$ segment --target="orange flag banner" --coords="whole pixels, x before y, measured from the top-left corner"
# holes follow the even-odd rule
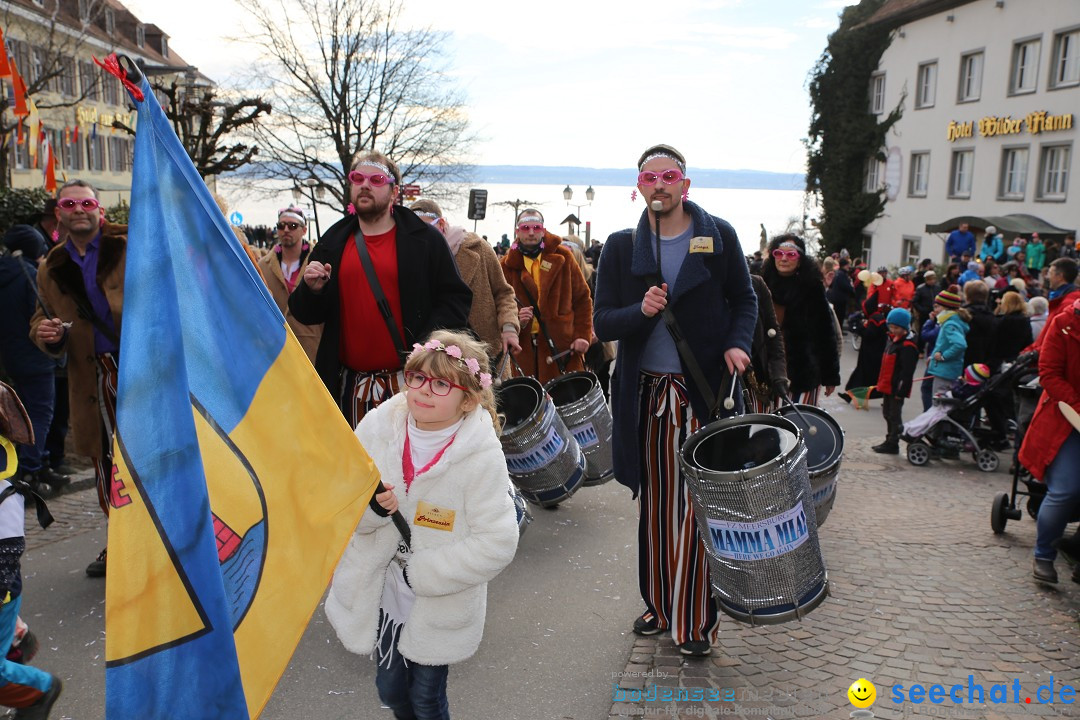
[[[11,67],[8,60],[6,45],[4,39],[2,30],[0,30],[0,79],[10,78],[12,74]]]
[[[10,63],[10,69],[14,92],[14,103],[13,114],[18,117],[24,117],[28,115],[29,111],[26,101],[27,92],[25,84],[17,69],[16,63],[12,60]]]

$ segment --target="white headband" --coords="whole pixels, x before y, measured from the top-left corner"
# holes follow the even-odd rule
[[[355,167],[366,166],[374,167],[380,170],[391,179],[395,179],[393,174],[388,167],[375,161],[369,160],[364,160],[357,163]]]
[[[279,222],[283,219],[293,219],[301,224],[306,226],[306,219],[296,210],[287,209],[280,212],[279,215]]]
[[[425,217],[433,219],[441,219],[441,216],[433,212],[423,211],[415,211],[418,216]]]
[[[680,170],[685,173],[685,164],[672,154],[665,152],[657,152],[646,157],[639,166],[639,171],[649,162],[654,159],[661,158],[667,158],[675,162]]]
[[[535,215],[526,215],[519,218],[518,223],[533,221],[543,223],[544,221],[542,217]]]
[[[797,244],[791,241],[783,241],[777,248],[784,248],[793,249],[797,251],[802,255],[802,251]]]

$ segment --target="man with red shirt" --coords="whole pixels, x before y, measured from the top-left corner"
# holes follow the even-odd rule
[[[358,154],[349,173],[351,207],[346,217],[331,227],[313,249],[301,282],[289,298],[289,309],[301,324],[325,324],[315,361],[316,370],[354,428],[367,412],[398,391],[404,352],[438,328],[465,328],[473,295],[459,275],[449,249],[440,232],[405,208],[394,204],[399,192],[401,176],[397,165],[382,153],[371,151]],[[357,239],[364,243],[387,305],[380,309],[360,258]]]

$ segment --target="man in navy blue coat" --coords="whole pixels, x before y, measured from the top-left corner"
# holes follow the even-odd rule
[[[605,243],[598,269],[594,307],[594,330],[599,339],[620,341],[611,396],[614,420],[613,446],[615,478],[641,497],[639,520],[639,586],[647,610],[634,622],[634,631],[642,636],[669,632],[684,655],[709,655],[719,625],[718,609],[711,593],[706,553],[696,530],[693,510],[678,461],[679,447],[694,430],[709,420],[710,403],[691,379],[660,313],[673,313],[716,398],[732,373],[741,373],[747,366],[757,314],[756,298],[736,232],[727,222],[710,215],[685,197],[690,185],[683,156],[671,146],[659,145],[647,149],[638,162],[638,189],[647,205],[635,230],[616,232]],[[660,216],[660,278],[657,274],[655,217]],[[659,200],[660,211],[648,209]]]

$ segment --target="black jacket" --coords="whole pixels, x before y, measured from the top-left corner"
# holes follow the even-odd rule
[[[998,319],[985,304],[964,305],[971,314],[972,318],[969,324],[969,329],[966,335],[967,345],[963,362],[964,367],[974,363],[984,363],[988,365],[992,372],[996,372],[1001,362],[1001,355],[996,345]]]
[[[406,351],[437,328],[466,329],[473,294],[460,277],[448,245],[440,232],[403,207],[395,206],[392,212],[398,228],[396,237],[401,308]],[[299,322],[310,325],[325,323],[314,366],[331,394],[336,396],[339,380],[340,322],[339,283],[341,260],[345,251],[356,252],[351,236],[360,228],[355,215],[348,215],[327,231],[311,252],[311,262],[329,263],[332,269],[330,278],[321,293],[315,293],[302,279],[289,297],[289,309]],[[371,291],[365,286],[363,292]]]
[[[923,283],[916,288],[914,297],[912,301],[912,308],[918,312],[920,318],[924,320],[928,317],[933,308],[933,303],[937,295],[942,288],[936,283],[933,284]]]
[[[1000,316],[998,323],[995,345],[997,350],[996,354],[1001,361],[1012,362],[1033,340],[1030,318],[1021,312],[1017,312]]]

